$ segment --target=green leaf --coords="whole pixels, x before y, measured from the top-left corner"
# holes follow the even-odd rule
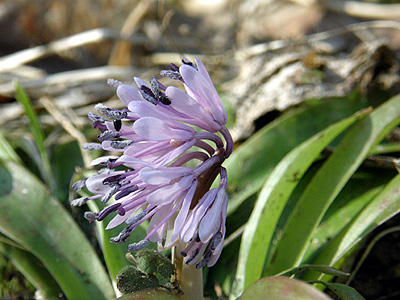
[[[262,189],[242,237],[239,258],[238,269],[236,277],[236,281],[239,288],[241,285],[245,288],[260,278],[264,268],[264,263],[270,248],[271,242],[281,215],[293,190],[305,172],[326,146],[337,136],[357,120],[366,115],[366,112],[362,113],[358,113],[342,121],[330,126],[297,147],[292,151],[279,163],[265,183]]]
[[[294,300],[292,299],[301,300],[331,300],[330,297],[306,283],[298,280],[285,277],[268,277],[259,280],[246,289],[243,294],[238,300]]]
[[[314,271],[325,274],[329,275],[338,276],[350,276],[350,274],[348,273],[343,272],[332,267],[331,267],[324,265],[302,265],[299,267],[297,267],[281,273],[276,276],[286,276],[290,277],[290,276],[298,274],[305,271]]]
[[[287,112],[281,117],[266,126],[255,134],[235,150],[229,158],[224,164],[228,172],[230,199],[228,209],[228,216],[232,213],[250,196],[257,192],[262,186],[273,169],[285,155],[297,146],[330,125],[350,116],[356,112],[366,107],[368,103],[359,100],[359,96],[356,94],[350,97],[326,99],[320,99],[307,102],[303,107]]]
[[[287,221],[281,240],[279,242],[272,260],[265,271],[265,274],[276,274],[282,271],[300,265],[314,232],[328,208],[346,183],[368,154],[371,149],[383,139],[386,134],[400,122],[400,96],[396,96],[385,103],[376,109],[368,116],[364,119],[358,122],[344,138],[332,156],[327,160],[314,177],[299,200],[295,208]]]
[[[2,161],[0,165],[0,230],[11,239],[15,241],[38,258],[51,274],[69,299],[109,299],[115,297],[109,278],[94,250],[75,222],[59,202],[50,197],[47,190],[38,179],[21,166],[11,161]]]
[[[44,267],[42,263],[34,256],[30,253],[20,248],[11,246],[3,242],[0,242],[0,252],[4,254],[16,267],[26,278],[34,287],[42,292],[46,298],[51,299],[57,299],[61,293],[61,289],[53,278],[50,274]]]
[[[400,175],[397,175],[385,188],[382,192],[373,199],[340,233],[336,238],[331,241],[315,261],[315,263],[319,263],[333,265],[348,251],[366,235],[378,226],[400,212],[400,188]],[[315,276],[308,275],[307,279],[315,279]]]
[[[345,300],[365,300],[365,298],[360,295],[355,289],[347,285],[338,283],[328,283],[320,281],[315,281],[315,283],[320,283],[324,285],[328,288],[340,298],[338,299]]]
[[[17,163],[21,163],[21,161],[20,159],[11,146],[0,132],[0,159],[13,161]]]
[[[40,154],[41,160],[41,165],[39,167],[43,177],[49,186],[53,194],[56,195],[56,187],[54,179],[52,173],[50,161],[46,151],[46,148],[44,144],[45,138],[44,134],[40,125],[36,114],[33,108],[30,100],[27,94],[21,85],[17,81],[15,85],[16,93],[16,100],[24,107],[25,114],[28,119],[30,129],[33,135],[38,149]]]
[[[380,170],[378,173],[376,169],[364,169],[356,172],[349,181],[329,208],[321,222],[313,233],[310,245],[308,247],[302,263],[314,263],[315,258],[321,253],[328,243],[334,239],[360,212],[367,205],[383,190],[385,186],[395,176],[395,171],[391,170]]]

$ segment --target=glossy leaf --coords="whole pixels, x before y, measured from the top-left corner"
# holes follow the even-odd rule
[[[13,149],[2,134],[0,133],[0,159],[13,161],[17,163],[21,163],[21,161],[20,159]]]
[[[18,243],[38,258],[51,274],[69,299],[107,299],[114,297],[114,293],[106,272],[95,252],[75,222],[59,202],[50,197],[47,190],[40,181],[20,165],[10,161],[1,161],[0,166],[0,230],[7,236]]]
[[[331,299],[330,297],[305,282],[285,277],[268,277],[259,280],[246,289],[243,294],[238,300],[294,300],[292,299],[301,300],[327,300]]]
[[[381,170],[378,173],[376,169],[370,170],[359,170],[352,177],[338,196],[329,208],[322,220],[312,235],[311,242],[303,259],[303,263],[312,263],[330,241],[332,241],[360,212],[367,205],[383,190],[385,186],[396,174],[394,170]]]
[[[288,220],[281,240],[280,240],[273,259],[265,271],[265,274],[275,274],[299,265],[303,258],[311,239],[313,233],[327,210],[335,198],[374,146],[380,142],[388,132],[400,122],[400,96],[396,96],[376,109],[368,116],[355,125],[342,141],[334,153],[320,169],[306,189]]]
[[[268,178],[261,191],[243,235],[240,250],[238,268],[236,279],[239,288],[242,282],[245,289],[247,287],[261,277],[264,268],[264,264],[277,225],[281,215],[292,192],[305,172],[326,146],[337,136],[357,120],[366,115],[364,113],[360,114],[358,113],[353,116],[335,124],[322,131],[303,143],[292,151],[281,161]]]
[[[230,200],[228,208],[228,215],[235,211],[242,202],[259,190],[274,168],[284,156],[297,146],[330,125],[350,116],[368,105],[369,104],[359,100],[358,94],[353,96],[344,98],[337,98],[309,101],[303,107],[287,112],[281,117],[266,126],[255,134],[239,147],[238,147],[224,164],[228,172],[230,195]]]
[[[400,184],[400,175],[397,175],[385,188],[382,192],[378,195],[353,219],[351,223],[346,226],[335,239],[330,242],[326,248],[314,262],[333,265],[363,237],[384,222],[396,214],[400,212],[400,192],[399,188]],[[316,279],[310,275],[306,279]]]
[[[332,267],[331,267],[324,265],[303,265],[299,267],[297,267],[279,274],[277,275],[280,276],[286,276],[290,277],[290,276],[298,274],[305,271],[315,271],[324,274],[336,276],[348,276],[351,274],[343,272]]]

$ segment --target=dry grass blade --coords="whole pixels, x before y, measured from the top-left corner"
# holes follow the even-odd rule
[[[91,158],[88,151],[82,151],[82,147],[87,141],[85,137],[64,114],[56,104],[47,97],[43,97],[38,100],[53,117],[70,135],[76,139],[79,144],[84,164],[87,169],[90,166]]]
[[[121,30],[121,36],[129,36],[133,34],[137,29],[140,22],[148,11],[152,2],[147,0],[142,0],[135,6],[126,20]],[[119,41],[115,46],[112,52],[108,61],[109,65],[129,65],[130,61],[131,53],[131,44],[126,41]]]

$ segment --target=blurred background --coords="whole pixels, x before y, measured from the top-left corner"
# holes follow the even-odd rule
[[[400,19],[397,1],[355,1],[303,0],[289,1],[267,0],[229,1],[225,0],[207,1],[194,0],[182,1],[127,1],[119,0],[97,1],[84,0],[80,1],[12,1],[2,0],[0,4],[0,101],[3,105],[0,114],[0,124],[9,130],[20,128],[17,121],[22,111],[14,102],[13,81],[18,80],[34,100],[44,97],[51,97],[59,108],[76,108],[111,98],[114,90],[105,83],[108,78],[130,82],[133,76],[151,77],[171,62],[179,64],[182,57],[203,59],[221,93],[230,95],[225,99],[239,123],[233,130],[235,140],[245,139],[258,127],[265,123],[262,117],[271,112],[271,117],[306,98],[347,94],[360,83],[365,91],[372,81],[393,93],[399,84],[395,74],[398,67],[394,54],[400,47],[399,24],[393,21]],[[381,73],[388,77],[382,82]]]
[[[179,65],[183,57],[201,59],[208,69],[228,111],[231,131],[235,141],[238,145],[291,107],[297,105],[306,99],[349,95],[358,90],[365,95],[394,95],[400,93],[399,51],[400,45],[400,1],[262,0],[102,0],[0,0],[0,131],[33,173],[41,176],[40,164],[34,162],[39,159],[23,108],[15,99],[15,81],[19,82],[31,99],[46,137],[45,144],[53,163],[57,196],[90,236],[90,229],[82,218],[83,210],[69,208],[70,180],[78,169],[88,167],[92,155],[79,151],[79,146],[96,138],[86,116],[96,103],[102,102],[111,107],[119,108],[122,104],[115,96],[115,87],[107,85],[107,79],[111,78],[128,83],[133,83],[133,75],[148,80],[171,62]],[[32,299],[35,290],[7,257],[1,254],[0,285],[2,299]],[[219,287],[210,282],[211,287],[217,295]]]

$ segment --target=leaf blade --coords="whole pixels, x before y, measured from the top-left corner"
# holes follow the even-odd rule
[[[322,218],[329,206],[354,172],[366,157],[371,149],[396,125],[400,122],[400,97],[399,95],[392,98],[376,109],[367,117],[356,124],[342,141],[335,152],[320,169],[307,188],[288,220],[284,234],[280,240],[273,260],[266,270],[264,274],[275,274],[299,265],[306,251],[311,238],[312,234]]]
[[[64,209],[59,202],[49,196],[47,191],[40,181],[21,166],[11,161],[0,161],[0,176],[1,180],[0,189],[0,229],[7,236],[21,245],[28,251],[35,255],[42,262],[58,283],[68,298],[75,299],[87,298],[104,299],[115,297],[110,281],[99,259],[81,231],[72,218]]]
[[[263,272],[265,260],[269,251],[273,236],[283,210],[291,194],[298,182],[305,172],[320,153],[334,138],[367,113],[367,111],[364,111],[332,125],[312,137],[290,152],[278,165],[272,172],[266,181],[260,193],[252,213],[242,237],[236,279],[237,284],[243,283],[241,288],[245,289],[252,283],[260,278]],[[236,291],[240,294],[242,291]]]
[[[288,112],[279,118],[272,122],[256,133],[236,149],[224,164],[228,172],[229,184],[228,186],[230,197],[227,216],[231,214],[249,197],[259,190],[274,168],[284,156],[297,146],[320,131],[332,124],[350,116],[360,110],[368,106],[368,103],[364,103],[358,99],[358,94],[344,98],[320,99],[308,102],[302,107]],[[264,155],[268,152],[268,156]]]

